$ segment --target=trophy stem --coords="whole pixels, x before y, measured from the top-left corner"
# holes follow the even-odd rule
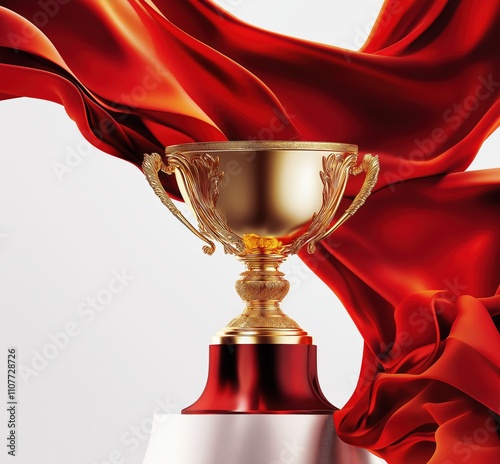
[[[280,254],[262,253],[241,254],[238,259],[245,264],[247,270],[241,273],[241,279],[236,282],[235,286],[238,294],[246,304],[245,310],[214,337],[214,343],[229,344],[247,344],[260,343],[283,344],[312,344],[312,339],[298,324],[281,310],[280,303],[289,291],[290,284],[278,269],[286,257]]]
[[[284,323],[286,327],[298,327],[297,324],[286,317],[279,306],[280,303],[287,294],[290,286],[288,281],[283,278],[284,274],[278,270],[285,258],[279,255],[252,254],[250,255],[245,255],[239,258],[247,267],[247,271],[241,273],[242,278],[235,283],[235,287],[238,294],[246,304],[246,309],[244,313],[247,324],[256,325],[251,317],[266,317],[265,322],[274,324],[278,322]],[[276,318],[287,318],[281,321],[275,321],[267,320],[268,317]]]

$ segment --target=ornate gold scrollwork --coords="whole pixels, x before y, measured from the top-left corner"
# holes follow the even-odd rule
[[[311,255],[316,249],[316,243],[326,238],[358,210],[370,194],[378,178],[379,166],[378,157],[368,154],[364,156],[361,166],[355,166],[357,155],[353,154],[345,157],[340,154],[331,154],[327,157],[323,157],[323,171],[319,173],[323,184],[323,203],[318,213],[314,214],[310,227],[305,234],[299,237],[291,244],[287,254],[296,254],[303,246],[307,245],[307,250]],[[346,187],[349,174],[356,175],[362,172],[366,172],[366,177],[361,189],[349,207],[334,225],[330,225],[338,208]]]
[[[167,156],[168,170],[176,169],[181,175],[194,212],[198,220],[199,227],[202,234],[209,236],[222,244],[226,253],[239,255],[244,249],[243,239],[229,230],[225,216],[218,211],[216,206],[219,193],[218,184],[224,173],[219,170],[219,158],[206,154],[196,154],[189,158],[175,153]]]
[[[183,215],[174,204],[164,189],[158,176],[160,170],[168,174],[172,174],[174,170],[171,170],[163,163],[160,155],[156,153],[145,154],[142,166],[145,176],[156,194],[162,202],[176,218],[186,226],[190,231],[207,244],[203,249],[204,253],[211,255],[215,250],[215,244],[205,235],[197,230]]]
[[[147,179],[155,192],[165,206],[190,230],[209,245],[202,248],[206,254],[213,254],[216,245],[209,238],[216,240],[223,245],[225,252],[238,255],[244,251],[245,247],[241,238],[229,230],[226,219],[216,208],[217,199],[219,194],[218,185],[219,181],[223,176],[223,172],[219,172],[219,159],[208,154],[195,155],[190,158],[175,153],[167,156],[167,166],[162,161],[160,155],[154,153],[150,155],[145,154],[143,165],[143,169]],[[170,175],[178,171],[181,176],[195,215],[198,221],[199,231],[188,221],[176,207],[163,188],[158,176],[160,170]]]

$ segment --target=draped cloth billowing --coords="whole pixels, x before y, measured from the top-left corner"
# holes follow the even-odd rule
[[[500,462],[499,416],[500,412],[500,296],[497,292],[500,279],[500,170],[465,172],[485,138],[498,126],[500,110],[500,1],[428,0],[386,1],[369,40],[358,53],[274,34],[242,23],[207,0],[43,0],[39,2],[3,1],[0,7],[0,99],[27,96],[60,102],[91,144],[140,166],[144,152],[161,151],[165,145],[194,141],[263,139],[333,141],[358,144],[362,153],[377,153],[381,163],[381,178],[367,204],[330,239],[321,243],[315,255],[301,254],[303,259],[339,296],[365,339],[364,359],[358,385],[350,401],[334,416],[339,434],[343,440],[373,450],[391,463],[487,464]],[[164,178],[165,186],[173,195],[179,194],[171,178]],[[357,179],[347,187],[350,198],[360,186]]]

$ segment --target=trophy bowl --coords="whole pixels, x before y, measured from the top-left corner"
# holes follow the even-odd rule
[[[247,267],[236,284],[236,290],[245,303],[245,310],[214,336],[210,351],[209,379],[201,398],[182,413],[212,413],[217,412],[262,413],[305,412],[330,413],[335,408],[322,396],[316,376],[316,352],[310,336],[292,319],[281,310],[280,303],[289,291],[289,284],[278,267],[286,258],[304,248],[313,254],[317,242],[329,236],[362,206],[376,182],[379,170],[378,157],[367,154],[357,165],[357,145],[338,143],[279,141],[231,141],[183,144],[167,147],[164,159],[157,153],[144,155],[143,169],[148,181],[165,206],[192,232],[205,242],[203,252],[213,254],[217,241],[226,252],[235,256]],[[165,192],[158,176],[159,170],[175,177],[183,198],[193,212],[198,223],[196,227],[187,220]],[[349,178],[363,172],[366,176],[362,187],[346,211],[336,214]]]
[[[299,235],[301,229],[310,224],[314,213],[320,210],[322,203],[322,185],[319,181],[319,174],[323,168],[323,158],[332,155],[356,155],[357,147],[352,145],[297,142],[225,142],[221,143],[204,143],[168,147],[167,154],[175,158],[176,153],[181,153],[191,163],[199,163],[199,171],[204,163],[206,167],[205,183],[214,182],[217,169],[222,175],[217,180],[218,195],[215,206],[220,215],[226,218],[228,229],[242,237],[250,234],[266,237],[275,237],[283,243],[288,244]],[[176,169],[175,175],[184,199],[189,205],[192,192],[187,185],[189,181],[183,169]],[[171,157],[170,163],[175,162]],[[211,173],[213,178],[209,180]]]

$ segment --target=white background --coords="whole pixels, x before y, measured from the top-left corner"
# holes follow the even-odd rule
[[[208,346],[212,335],[243,308],[232,287],[242,269],[233,257],[225,256],[220,250],[211,258],[201,252],[202,243],[188,233],[160,203],[137,168],[90,147],[60,106],[42,101],[19,99],[0,103],[0,347],[6,360],[6,347],[16,345],[23,370],[19,380],[18,453],[18,464],[139,464],[143,460],[153,413],[177,412],[194,401],[202,391],[206,378]],[[319,348],[319,375],[325,395],[339,407],[346,402],[355,386],[361,358],[362,340],[341,305],[329,289],[297,259],[291,259],[285,266],[293,286],[283,308],[313,335]],[[220,4],[238,16],[266,28],[351,49],[360,48],[383,2],[379,0],[322,1],[276,0],[219,0]],[[492,153],[498,153],[500,138],[498,130],[485,144],[472,169],[498,166]],[[7,433],[4,402],[0,408],[0,437]],[[99,296],[104,303],[98,311],[89,307],[87,300]],[[6,361],[0,361],[0,385],[5,386]],[[116,273],[127,276],[121,285],[113,280]],[[0,462],[9,462],[2,442]]]

